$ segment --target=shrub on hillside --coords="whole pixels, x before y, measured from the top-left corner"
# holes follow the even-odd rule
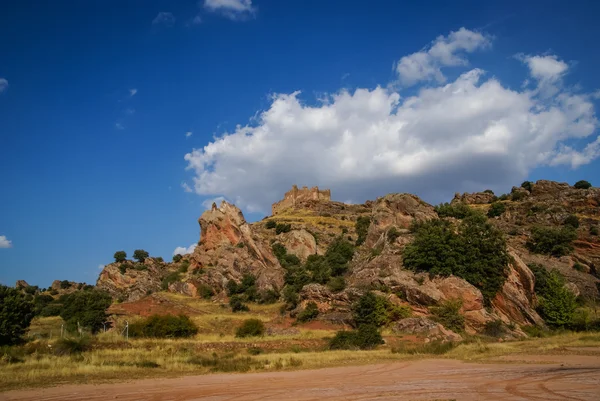
[[[319,311],[316,303],[314,302],[310,302],[306,305],[305,309],[298,314],[297,319],[298,322],[307,322],[313,320],[319,315]]]
[[[377,327],[373,325],[360,325],[357,330],[347,331],[338,331],[334,337],[329,341],[329,349],[372,349],[379,345],[384,343]]]
[[[525,181],[521,184],[521,188],[523,188],[530,192],[531,193],[533,189],[533,183],[529,181]]]
[[[397,238],[401,235],[399,231],[394,227],[392,227],[388,230],[387,234],[387,238],[389,243],[392,244],[396,241]]]
[[[270,220],[265,223],[265,228],[270,229],[276,228],[277,224],[274,220]]]
[[[175,271],[170,273],[164,277],[161,283],[161,289],[164,291],[168,290],[169,286],[171,283],[179,281],[181,278],[181,274],[179,271]]]
[[[182,315],[177,316],[173,315],[153,315],[145,319],[133,323],[129,325],[129,336],[134,337],[174,338],[182,338],[194,336],[198,332],[198,328],[188,316]]]
[[[276,235],[277,234],[286,233],[290,231],[291,231],[291,224],[278,223],[275,228]]]
[[[211,286],[208,285],[204,283],[202,283],[198,285],[197,292],[200,297],[204,299],[210,299],[213,295],[214,297],[214,291]]]
[[[342,291],[346,288],[346,282],[344,278],[345,277],[340,276],[338,277],[332,277],[327,284],[328,288],[333,292],[336,293]]]
[[[386,299],[371,292],[368,292],[360,297],[357,302],[352,305],[352,313],[354,322],[356,326],[367,325],[372,325],[378,327],[384,326],[391,322],[404,318],[409,317],[412,313],[409,307],[398,306],[393,304]]]
[[[184,257],[180,254],[175,254],[177,255],[174,255],[172,259],[173,261],[173,262],[177,263]]]
[[[576,296],[564,286],[566,282],[563,276],[559,271],[555,270],[550,271],[541,265],[535,264],[530,264],[529,267],[534,274],[535,278],[535,287],[534,289],[539,301],[538,311],[549,326],[556,327],[564,327],[568,325],[572,322],[577,306]]]
[[[500,202],[493,202],[488,210],[487,215],[489,218],[496,217],[501,215],[505,212],[506,208],[505,204]]]
[[[579,228],[580,223],[578,217],[575,215],[570,215],[564,220],[563,225],[572,227],[575,229]]]
[[[137,260],[138,262],[142,263],[146,260],[145,259],[149,257],[149,253],[146,251],[142,249],[139,249],[134,251],[133,258]]]
[[[371,221],[370,216],[361,216],[357,218],[355,225],[355,229],[358,237],[356,241],[355,245],[358,246],[362,245],[366,239]]]
[[[70,355],[75,354],[79,354],[83,352],[88,351],[92,349],[92,341],[90,337],[86,336],[71,338],[61,338],[55,343],[54,348],[54,354],[58,356]]]
[[[416,271],[424,271],[432,275],[455,275],[464,279],[481,290],[485,300],[489,302],[502,286],[506,278],[506,273],[509,259],[506,249],[506,244],[502,232],[488,222],[484,215],[476,213],[463,219],[457,229],[447,220],[432,220],[415,225],[415,240],[405,248],[403,261],[406,267]]]
[[[236,331],[235,336],[240,338],[262,336],[265,332],[265,328],[264,324],[261,320],[257,319],[246,319],[242,324]]]
[[[592,187],[591,183],[588,183],[590,182],[584,180],[580,180],[574,184],[574,187],[577,189],[588,189]]]
[[[66,323],[67,330],[74,331],[79,327],[88,328],[93,334],[101,329],[108,316],[107,317],[106,311],[111,304],[112,300],[109,294],[99,290],[95,289],[90,291],[76,292],[61,297],[60,301],[63,305],[60,315]]]
[[[599,231],[600,231],[597,226],[591,226],[589,230],[590,235],[597,236],[599,235]]]
[[[463,303],[459,300],[449,300],[437,306],[431,307],[429,308],[433,316],[433,320],[441,324],[448,329],[458,332],[464,331],[464,316],[459,313]]]
[[[125,251],[117,251],[116,253],[115,251],[114,258],[115,262],[119,263],[125,261],[127,256]]]
[[[451,217],[459,219],[463,219],[473,214],[473,210],[469,206],[461,202],[453,204],[447,203],[443,203],[434,207],[436,212],[440,218]]]
[[[34,304],[26,299],[22,292],[14,288],[8,287],[0,284],[0,346],[16,344],[21,341],[23,336],[27,330],[34,316]]]
[[[525,198],[528,195],[524,192],[516,191],[512,193],[510,198],[511,200],[516,202],[521,200]]]
[[[552,228],[536,227],[532,228],[530,240],[526,244],[529,250],[535,253],[552,255],[553,256],[563,256],[568,254],[573,250],[572,243],[577,237],[577,232],[572,226],[564,226],[559,228]]]
[[[229,304],[232,310],[232,312],[240,312],[249,311],[249,310],[248,306],[243,303],[243,298],[238,295],[232,295],[229,300]]]

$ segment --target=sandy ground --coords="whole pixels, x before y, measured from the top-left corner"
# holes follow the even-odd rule
[[[0,395],[1,400],[53,400],[57,401],[86,400],[141,400],[164,401],[203,400],[211,401],[290,400],[306,401],[311,400],[437,400],[600,400],[600,356],[563,356],[516,356],[494,363],[468,363],[452,360],[437,360],[433,359],[360,366],[341,367],[289,372],[242,374],[219,374],[168,379],[139,380],[125,383],[93,385],[70,385],[52,388],[8,392]]]

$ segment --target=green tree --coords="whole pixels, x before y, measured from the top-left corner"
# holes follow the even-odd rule
[[[114,255],[115,262],[119,263],[125,261],[127,256],[127,255],[125,251],[116,251]]]
[[[538,310],[548,325],[555,327],[564,327],[572,322],[577,305],[576,298],[574,294],[565,287],[565,280],[558,271],[554,270],[548,273],[544,286],[544,289],[540,291],[539,298],[539,306]]]
[[[533,183],[529,181],[525,181],[521,184],[521,188],[523,188],[530,192],[531,193],[533,189]]]
[[[459,202],[454,204],[443,203],[434,207],[435,211],[437,212],[438,216],[442,218],[447,217],[451,217],[459,219],[463,219],[475,212],[465,203]]]
[[[265,228],[270,229],[276,228],[277,225],[276,221],[272,220],[270,220],[265,223]]]
[[[313,320],[319,315],[319,311],[316,303],[311,301],[311,302],[307,303],[305,309],[298,314],[297,321],[302,322],[307,322]]]
[[[63,305],[60,315],[66,323],[68,330],[73,331],[77,329],[78,324],[82,327],[90,329],[94,333],[101,329],[107,318],[106,310],[110,306],[112,301],[110,295],[100,290],[95,289],[87,291],[76,292],[62,296],[60,301]]]
[[[264,324],[261,320],[257,319],[246,319],[242,324],[236,331],[236,335],[235,336],[239,338],[250,337],[262,336],[265,332],[265,328]]]
[[[488,222],[485,214],[475,213],[463,219],[456,230],[451,222],[443,220],[431,220],[415,226],[415,240],[404,249],[404,266],[417,271],[425,271],[432,275],[455,275],[464,279],[480,289],[488,304],[505,282],[509,258],[506,249],[506,243],[501,231]]]
[[[0,285],[0,346],[16,344],[21,341],[23,336],[27,330],[34,316],[34,306],[32,302],[27,300],[22,292],[14,288]]]
[[[526,244],[529,250],[535,253],[552,255],[557,257],[567,255],[573,250],[572,243],[577,237],[577,232],[572,226],[568,225],[558,228],[533,227],[531,231],[531,236],[529,240]]]
[[[496,217],[501,215],[505,212],[506,208],[505,204],[500,202],[493,202],[488,210],[487,215],[489,218]]]
[[[146,260],[145,259],[149,257],[149,253],[147,251],[140,249],[134,251],[133,258],[137,260],[138,262],[142,263]]]
[[[368,292],[359,298],[359,299],[352,307],[352,311],[353,319],[356,325],[356,326],[365,325],[373,325],[377,327],[383,326],[388,322],[387,305],[387,300],[377,296],[371,292]]]
[[[181,254],[177,254],[173,256],[172,260],[176,263],[180,262],[183,257]]]
[[[588,189],[592,187],[591,183],[588,183],[590,182],[584,180],[580,180],[574,184],[574,187],[578,189]]]
[[[569,215],[564,221],[563,224],[566,225],[573,227],[575,229],[579,228],[580,223],[579,220],[577,216],[572,214],[573,215]]]
[[[198,328],[188,316],[182,315],[177,316],[171,315],[153,315],[149,317],[133,323],[129,327],[129,335],[133,337],[173,338],[182,338],[194,336],[198,332]]]
[[[232,295],[230,298],[229,304],[233,312],[236,312],[249,311],[249,310],[248,306],[243,303],[243,299],[241,296],[237,295]]]
[[[357,218],[355,225],[355,229],[358,237],[356,241],[356,246],[360,246],[365,242],[368,232],[369,227],[372,219],[368,216],[361,216]]]

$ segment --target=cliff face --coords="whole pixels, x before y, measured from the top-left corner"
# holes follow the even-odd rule
[[[272,245],[278,243],[303,261],[311,255],[324,254],[329,244],[340,236],[352,242],[357,240],[356,222],[362,215],[370,218],[365,242],[357,249],[346,277],[347,288],[337,293],[322,285],[310,284],[301,289],[299,307],[292,314],[300,310],[309,302],[316,302],[322,313],[321,318],[342,323],[349,318],[350,305],[368,289],[382,288],[393,301],[410,307],[416,317],[429,315],[428,307],[453,299],[461,299],[468,332],[481,331],[488,322],[499,319],[507,323],[513,322],[519,325],[544,324],[535,310],[537,301],[534,291],[535,279],[527,264],[533,262],[561,270],[567,278],[573,291],[592,297],[598,297],[597,274],[600,263],[600,237],[590,234],[590,227],[600,222],[600,189],[578,190],[569,185],[539,180],[531,189],[514,188],[515,200],[503,200],[507,210],[499,217],[489,219],[506,234],[511,262],[507,271],[507,279],[488,307],[484,306],[483,297],[480,290],[459,277],[429,277],[425,274],[416,274],[404,268],[402,261],[403,248],[414,239],[409,229],[412,223],[438,218],[434,208],[414,195],[406,194],[391,194],[361,205],[351,205],[319,199],[298,200],[294,206],[261,221],[249,224],[237,206],[224,202],[203,213],[199,220],[201,231],[200,241],[194,252],[178,263],[160,263],[149,257],[142,266],[133,263],[124,271],[120,264],[107,265],[98,279],[98,287],[105,289],[117,298],[133,300],[167,287],[168,291],[196,296],[200,286],[209,286],[215,291],[215,297],[226,300],[225,286],[229,280],[240,281],[245,272],[256,276],[258,291],[274,290],[279,291],[284,287],[284,270],[273,253]],[[570,214],[578,215],[580,223],[574,254],[560,258],[532,254],[524,247],[533,226],[560,226]],[[452,203],[462,202],[484,212],[495,199],[494,194],[485,193],[457,195]],[[575,262],[584,267],[584,271],[573,269]],[[274,225],[290,226],[277,231]]]

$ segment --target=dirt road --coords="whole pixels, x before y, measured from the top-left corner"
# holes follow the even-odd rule
[[[134,400],[171,401],[198,400],[215,401],[296,400],[300,401],[317,400],[430,400],[434,399],[483,400],[600,400],[600,357],[596,356],[571,356],[510,357],[511,362],[506,361],[490,364],[465,363],[453,360],[425,360],[288,372],[244,374],[219,374],[171,379],[143,380],[125,383],[94,385],[72,385],[47,389],[8,392],[0,395],[2,400],[51,400],[55,401]],[[528,363],[517,362],[526,358]]]

